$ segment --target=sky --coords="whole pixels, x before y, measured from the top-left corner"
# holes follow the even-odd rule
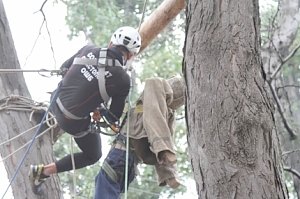
[[[68,28],[65,24],[64,18],[66,13],[66,8],[61,4],[53,6],[52,1],[48,0],[43,9],[47,19],[48,26],[51,36],[51,40],[54,51],[54,56],[51,48],[49,36],[44,24],[41,32],[39,31],[43,21],[43,17],[39,10],[44,0],[29,0],[25,1],[17,0],[3,0],[4,6],[12,34],[20,65],[22,69],[58,69],[62,63],[80,49],[86,42],[83,36],[76,38],[71,41],[67,38],[68,32]],[[39,102],[48,102],[50,97],[47,92],[53,91],[56,87],[61,78],[56,76],[48,77],[44,77],[36,73],[24,73],[26,83],[31,95],[32,99]],[[9,183],[9,180],[0,180],[0,197],[2,197]],[[110,147],[105,145],[107,142],[108,137],[102,136],[103,154],[102,160],[105,157]],[[5,169],[0,159],[0,176],[7,176]],[[11,189],[3,199],[13,199]],[[195,192],[193,191],[192,195],[185,196],[191,198],[195,198]],[[192,182],[186,182],[192,186],[194,186]],[[45,73],[47,76],[49,73]],[[182,196],[177,197],[182,198]]]

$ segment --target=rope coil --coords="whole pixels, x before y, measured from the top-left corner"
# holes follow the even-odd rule
[[[32,118],[35,112],[46,112],[47,108],[47,105],[33,101],[32,99],[26,97],[15,95],[10,95],[0,100],[0,111],[21,111],[30,112],[29,121],[32,122]],[[36,137],[40,137],[50,130],[52,136],[54,132],[54,130],[58,125],[57,121],[52,113],[48,112],[48,113],[45,120],[42,124],[46,124],[48,128],[47,128],[41,133]],[[41,124],[38,124],[34,126],[7,140],[3,141],[0,145],[1,146],[13,141],[18,138],[28,133],[37,128]],[[13,152],[9,154],[0,160],[1,163],[22,149],[30,143],[30,141],[27,142]]]

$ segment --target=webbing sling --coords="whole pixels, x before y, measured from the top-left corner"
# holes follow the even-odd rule
[[[107,56],[107,48],[101,48],[99,54],[99,59],[95,59],[81,58],[78,57],[74,58],[73,64],[84,65],[93,65],[98,67],[98,82],[99,90],[101,97],[104,101],[106,103],[108,102],[110,98],[107,93],[105,85],[105,66],[122,66],[118,60],[114,59],[108,59]]]
[[[102,165],[102,168],[105,172],[114,182],[118,182],[118,178],[117,174],[113,168],[105,161],[104,161]]]

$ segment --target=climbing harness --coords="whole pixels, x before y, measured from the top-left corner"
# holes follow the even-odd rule
[[[99,57],[98,59],[80,58],[78,57],[74,58],[73,64],[84,65],[93,65],[98,67],[98,83],[100,95],[104,102],[105,103],[107,103],[108,102],[110,98],[108,94],[107,93],[105,85],[105,67],[108,66],[119,66],[123,67],[118,60],[114,59],[111,59],[107,58],[107,48],[101,48],[99,52]]]

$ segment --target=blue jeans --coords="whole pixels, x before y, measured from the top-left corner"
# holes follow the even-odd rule
[[[95,180],[95,194],[94,199],[118,199],[120,198],[120,194],[124,192],[125,186],[125,177],[126,155],[126,151],[114,148],[112,148],[108,154],[105,160],[115,172],[117,177],[116,181],[115,181],[101,168]],[[132,152],[129,152],[128,165],[128,187],[130,183],[134,180],[135,176],[135,165],[134,156]]]

